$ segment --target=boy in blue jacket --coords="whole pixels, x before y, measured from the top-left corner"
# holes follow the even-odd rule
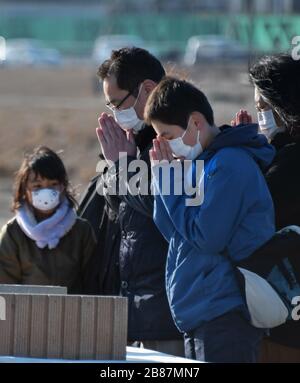
[[[275,234],[273,204],[261,170],[270,164],[275,154],[274,149],[263,135],[258,134],[256,124],[243,125],[233,128],[229,126],[216,127],[214,123],[213,111],[205,95],[191,84],[171,77],[166,77],[154,90],[147,103],[145,111],[146,121],[151,123],[158,135],[150,154],[152,164],[155,198],[154,219],[156,224],[169,243],[166,273],[166,285],[168,298],[173,318],[179,330],[185,334],[185,347],[186,357],[209,362],[256,362],[264,330],[252,326],[248,310],[237,281],[234,266],[235,262],[247,257]],[[199,183],[199,190],[204,190],[204,199],[199,206],[188,206],[187,200],[189,196],[184,193],[174,193],[176,177],[170,177],[171,186],[170,193],[163,193],[161,173],[156,170],[166,165],[176,157],[177,161],[190,160],[194,174],[196,160],[202,160],[204,164],[204,171]]]

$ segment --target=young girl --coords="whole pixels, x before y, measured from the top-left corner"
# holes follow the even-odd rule
[[[66,286],[69,293],[84,293],[84,285],[86,265],[95,248],[96,241],[92,230],[88,222],[77,217],[74,209],[76,202],[70,190],[70,186],[65,168],[59,156],[47,147],[38,147],[30,154],[26,156],[19,170],[16,175],[14,189],[14,197],[12,209],[15,213],[15,217],[4,226],[0,233],[0,284],[54,285]]]

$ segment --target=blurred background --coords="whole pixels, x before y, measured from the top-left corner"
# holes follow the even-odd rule
[[[25,152],[38,145],[44,144],[61,153],[71,180],[80,195],[89,180],[95,173],[99,147],[95,134],[98,116],[105,108],[101,87],[96,76],[97,69],[103,60],[109,57],[111,50],[126,46],[139,46],[149,50],[161,59],[168,71],[183,76],[192,81],[206,93],[214,108],[217,124],[229,123],[234,114],[241,108],[245,108],[254,115],[253,90],[248,81],[247,71],[250,63],[257,57],[265,53],[288,52],[293,48],[291,41],[294,36],[300,35],[300,0],[55,0],[0,0],[0,225],[12,215],[9,210],[13,175],[18,168]]]

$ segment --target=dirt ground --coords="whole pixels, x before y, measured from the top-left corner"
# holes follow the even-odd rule
[[[83,65],[66,67],[58,69],[26,68],[11,69],[0,68],[0,226],[11,216],[10,209],[11,191],[14,172],[18,169],[25,151],[31,150],[38,145],[46,145],[57,151],[62,151],[62,157],[66,165],[71,180],[80,195],[88,181],[95,173],[99,147],[95,132],[97,124],[97,117],[105,108],[102,94],[93,92],[93,74],[98,69]],[[202,89],[207,95],[214,109],[217,124],[228,123],[233,115],[241,108],[246,108],[254,114],[253,101],[253,90],[247,79],[247,66],[217,65],[199,67],[189,70],[174,66],[168,66],[172,73],[184,75]]]

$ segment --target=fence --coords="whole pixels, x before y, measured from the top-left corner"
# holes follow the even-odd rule
[[[0,300],[0,356],[11,356],[45,358],[76,359],[126,360],[127,331],[127,299],[118,297],[79,296],[73,295],[58,295],[1,293]]]
[[[292,36],[300,35],[300,15],[286,15],[282,16],[266,15],[261,16],[241,15],[230,15],[180,14],[146,14],[142,15],[126,14],[109,15],[85,13],[81,16],[77,14],[47,14],[40,12],[32,14],[11,14],[7,13],[0,15],[0,36],[7,38],[33,38],[43,40],[50,45],[59,49],[63,52],[73,54],[90,54],[94,41],[99,35],[108,34],[132,34],[140,36],[163,51],[175,49],[183,51],[188,38],[193,35],[222,34],[238,40],[243,44],[258,52],[283,51],[290,49]]]

